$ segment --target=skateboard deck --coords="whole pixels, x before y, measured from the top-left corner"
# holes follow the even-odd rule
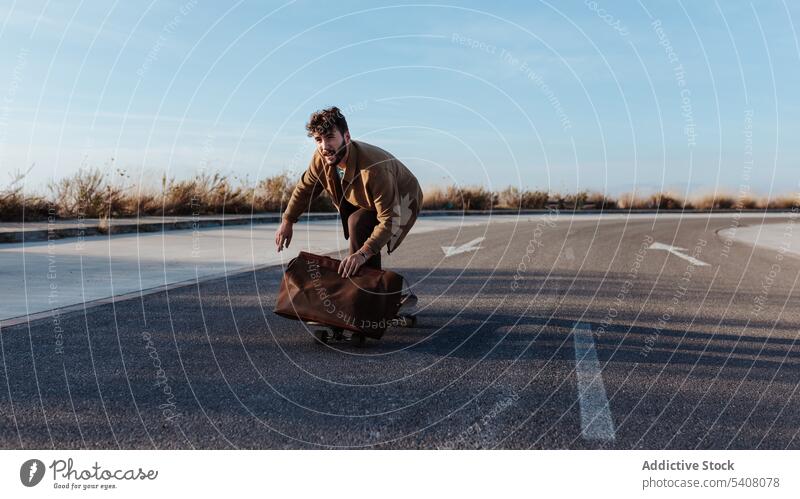
[[[330,326],[317,322],[305,321],[304,323],[309,326],[316,343],[324,345],[333,342],[346,342],[362,348],[366,343],[367,336],[362,333],[350,331],[336,326]],[[391,326],[398,327],[415,327],[417,323],[417,317],[413,314],[403,314],[392,320]]]

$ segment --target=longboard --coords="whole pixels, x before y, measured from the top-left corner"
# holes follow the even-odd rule
[[[311,329],[315,342],[321,345],[325,345],[334,342],[347,342],[358,347],[363,347],[366,343],[366,336],[362,333],[345,330],[342,328],[330,326],[317,322],[309,322],[305,322]],[[416,327],[417,323],[417,317],[413,314],[403,314],[392,320],[391,326],[400,327]]]

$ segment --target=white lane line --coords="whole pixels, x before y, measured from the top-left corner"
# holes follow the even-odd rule
[[[476,246],[486,238],[480,237],[459,246],[443,246],[441,247],[444,253],[445,257],[447,257],[466,252],[475,251],[482,247]]]
[[[709,264],[701,261],[691,256],[679,252],[682,251],[686,251],[688,249],[669,245],[657,242],[653,242],[648,249],[660,250],[664,250],[689,262],[696,266],[708,266]]]
[[[572,330],[575,353],[579,403],[580,407],[582,433],[583,439],[610,442],[615,441],[615,430],[604,385],[590,325],[578,322],[574,326]]]

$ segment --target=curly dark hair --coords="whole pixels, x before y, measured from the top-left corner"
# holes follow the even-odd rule
[[[334,106],[313,112],[306,126],[309,138],[316,134],[323,135],[329,132],[334,125],[342,135],[349,130],[346,120],[338,107]]]

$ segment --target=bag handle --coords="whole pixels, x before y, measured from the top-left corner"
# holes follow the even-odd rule
[[[302,256],[307,260],[312,259],[323,259],[329,262],[340,262],[340,260],[324,255],[318,255],[304,251],[300,251],[297,257],[291,260],[287,268],[288,269],[294,262],[296,260]],[[366,267],[362,266],[359,270],[359,274],[362,271],[377,273],[382,275],[387,271],[384,269],[375,269],[371,267]]]

